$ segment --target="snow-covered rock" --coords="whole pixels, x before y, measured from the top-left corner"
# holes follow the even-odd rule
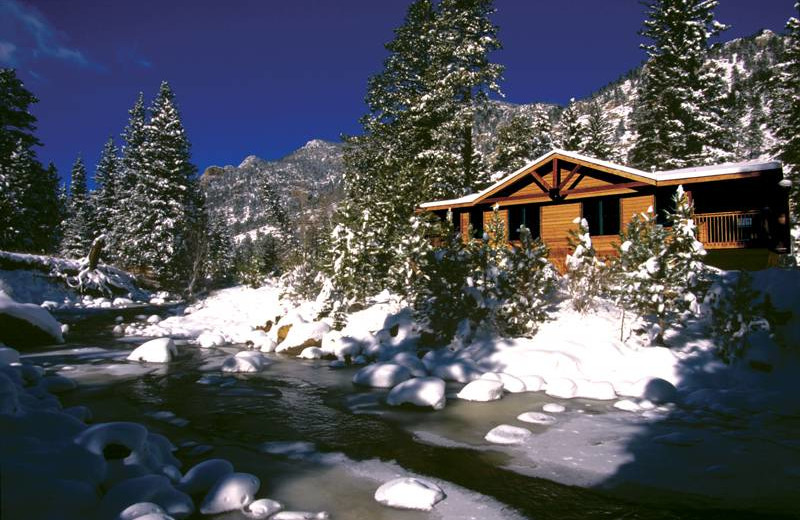
[[[457,395],[458,398],[471,401],[489,401],[501,399],[503,395],[503,383],[500,381],[496,381],[488,379],[477,379],[465,385]]]
[[[215,332],[204,332],[197,337],[198,344],[202,348],[210,348],[223,346],[227,343],[223,335]]]
[[[3,346],[0,342],[0,365],[9,365],[13,363],[19,363],[19,352],[12,348]]]
[[[259,499],[242,508],[242,512],[249,518],[260,520],[265,519],[283,510],[283,504],[277,501],[269,499]]]
[[[319,512],[297,511],[281,511],[268,518],[271,520],[330,520],[330,514],[324,511]]]
[[[545,379],[540,376],[536,375],[523,375],[518,377],[525,385],[526,391],[532,392],[541,391],[546,387],[546,383]]]
[[[629,399],[623,399],[614,403],[614,407],[621,410],[631,412],[639,412],[642,408],[637,403]]]
[[[124,480],[111,487],[102,499],[99,508],[98,518],[113,518],[132,505],[143,502],[149,502],[158,505],[167,514],[175,518],[184,518],[194,513],[194,505],[190,497],[174,488],[167,476],[151,474]]]
[[[427,369],[424,363],[412,352],[401,352],[394,355],[390,360],[390,362],[406,367],[413,377],[424,377],[428,375]]]
[[[572,379],[563,377],[558,377],[547,380],[547,386],[545,392],[547,395],[567,399],[575,397],[578,389],[577,384]]]
[[[221,371],[231,373],[250,373],[259,372],[268,366],[269,362],[260,352],[256,351],[245,350],[241,351],[234,355],[226,358],[223,362]]]
[[[321,348],[317,347],[307,347],[296,357],[303,359],[314,360],[323,358],[325,356],[325,352]]]
[[[150,502],[137,502],[124,509],[116,518],[116,520],[135,520],[144,518],[147,520],[155,520],[155,518],[165,518],[166,512],[157,504]]]
[[[406,367],[392,363],[376,363],[367,366],[358,371],[353,377],[353,383],[357,385],[374,387],[379,388],[391,388],[411,378],[411,374]]]
[[[567,409],[563,405],[556,403],[547,403],[542,406],[542,411],[549,413],[562,413]]]
[[[481,375],[479,379],[484,379],[492,381],[498,381],[502,383],[504,390],[510,393],[518,393],[528,391],[526,384],[521,379],[509,374],[502,372],[488,372]],[[539,388],[534,389],[538,390]]]
[[[154,314],[150,316],[149,316],[146,321],[149,324],[156,324],[160,322],[161,321],[161,317],[155,314]]]
[[[494,428],[487,433],[484,438],[489,442],[497,444],[519,444],[524,442],[532,436],[531,430],[510,425],[503,424]]]
[[[132,361],[160,363],[169,363],[178,353],[173,340],[170,338],[159,338],[146,342],[135,349],[128,355],[127,360]]]
[[[277,352],[295,355],[302,351],[306,347],[313,346],[320,347],[323,336],[331,330],[330,325],[322,320],[317,322],[300,322],[292,323],[285,338],[279,342],[275,350]]]
[[[644,390],[643,397],[648,400],[656,404],[661,404],[675,402],[677,395],[677,390],[673,384],[663,379],[657,378],[652,378],[647,384]]]
[[[234,467],[230,462],[224,459],[210,459],[199,463],[191,468],[182,478],[178,484],[178,489],[192,496],[207,492],[222,478],[234,472]]]
[[[453,381],[461,383],[467,383],[479,378],[483,372],[470,360],[455,358],[446,358],[430,363],[425,363],[430,373],[447,381]],[[425,362],[425,357],[422,361]]]
[[[429,511],[439,502],[445,498],[444,492],[434,483],[423,479],[411,477],[396,478],[383,484],[376,490],[374,497],[376,501],[386,506],[402,509]]]
[[[405,404],[410,404],[422,407],[430,407],[437,411],[444,408],[446,400],[445,393],[445,382],[441,379],[433,377],[419,377],[404,381],[395,386],[389,393],[386,399],[387,404],[394,406]]]
[[[0,289],[0,341],[6,345],[23,347],[28,346],[38,346],[64,342],[60,323],[54,319],[48,311],[38,305],[17,303]]]
[[[517,420],[524,422],[536,424],[547,425],[552,424],[556,422],[556,418],[550,415],[538,412],[525,412],[517,416]]]
[[[200,512],[205,515],[212,515],[240,509],[252,503],[260,487],[260,480],[256,476],[245,473],[231,473],[221,477],[207,494],[200,507]]]

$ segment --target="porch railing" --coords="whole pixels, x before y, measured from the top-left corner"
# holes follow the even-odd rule
[[[761,215],[759,211],[735,211],[731,212],[706,213],[694,215],[698,232],[697,239],[703,243],[706,249],[720,249],[754,247],[759,238],[759,234],[761,227]]]

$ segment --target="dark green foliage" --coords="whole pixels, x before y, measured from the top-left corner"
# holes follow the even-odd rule
[[[583,153],[591,157],[609,161],[613,161],[617,160],[617,156],[614,150],[614,141],[615,143],[614,131],[609,122],[599,103],[595,100],[589,104],[588,118],[587,123],[584,129],[584,140],[580,149]]]
[[[582,151],[585,137],[585,130],[584,126],[579,119],[580,115],[575,104],[575,100],[573,97],[567,106],[562,111],[558,122],[557,131],[559,142],[559,146],[563,149],[571,151]]]
[[[533,117],[524,113],[517,114],[506,124],[497,128],[497,139],[494,153],[492,157],[492,171],[497,172],[512,172],[523,166],[529,161],[547,152],[552,149],[551,127],[548,115],[542,112],[537,112]]]
[[[120,164],[118,150],[114,143],[113,138],[109,138],[103,149],[95,171],[95,189],[92,196],[96,227],[94,231],[95,235],[106,234],[110,231],[115,220],[115,214],[119,200],[116,192],[119,176]]]
[[[775,151],[784,163],[788,177],[793,181],[792,191],[790,196],[794,222],[800,222],[800,20],[794,17],[789,19],[786,26],[788,38],[781,62],[777,84],[777,108],[774,119],[779,143]],[[795,7],[800,18],[800,3],[796,3]]]
[[[63,227],[63,238],[61,246],[61,253],[68,258],[80,258],[88,254],[91,245],[94,238],[94,218],[87,185],[85,166],[80,155],[76,160],[71,171],[71,176],[67,217]]]

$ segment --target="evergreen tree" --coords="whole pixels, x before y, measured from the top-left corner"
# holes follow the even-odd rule
[[[794,223],[800,222],[800,18],[800,2],[796,2],[794,8],[799,11],[798,18],[793,17],[789,19],[786,25],[787,31],[787,40],[778,80],[778,108],[776,120],[778,124],[776,131],[778,139],[778,145],[775,151],[784,164],[786,176],[792,180],[791,203]]]
[[[571,98],[569,104],[563,110],[560,116],[558,126],[559,146],[563,149],[573,151],[580,151],[583,147],[583,143],[585,136],[585,130],[579,119],[579,115],[575,103],[575,99]]]
[[[601,293],[603,289],[603,282],[605,274],[605,264],[599,259],[593,246],[589,230],[589,225],[586,219],[578,218],[574,222],[578,227],[570,229],[568,240],[572,253],[567,255],[566,261],[567,273],[567,286],[572,302],[572,306],[579,312],[584,313],[593,307],[596,299]]]
[[[133,188],[131,214],[133,218],[130,226],[133,265],[137,270],[151,274],[156,280],[168,287],[178,289],[188,278],[190,252],[186,234],[191,225],[195,210],[197,186],[193,179],[196,169],[190,160],[189,143],[174,100],[174,95],[167,82],[162,82],[159,92],[149,109],[151,119],[144,127],[144,140],[141,150],[141,165]]]
[[[212,285],[217,285],[225,282],[229,280],[232,274],[234,266],[234,248],[233,241],[228,226],[222,217],[218,215],[209,217],[208,222],[207,236],[208,250],[206,266],[207,277]]]
[[[115,219],[115,214],[119,201],[115,193],[117,181],[119,176],[119,165],[118,150],[114,143],[113,138],[109,138],[102,151],[95,173],[95,189],[93,193],[93,203],[96,224],[95,235],[108,234]]]
[[[539,111],[533,116],[523,113],[516,114],[508,123],[499,127],[497,131],[497,140],[492,158],[492,171],[509,173],[521,167],[529,161],[547,152],[552,149],[551,132],[549,117],[544,113]]]
[[[139,93],[135,104],[129,111],[129,120],[122,134],[123,146],[114,191],[116,209],[111,215],[111,225],[108,240],[108,250],[115,261],[120,267],[131,268],[136,265],[138,252],[131,232],[136,220],[134,189],[144,168],[143,151],[146,138],[146,113],[143,94]]]
[[[767,123],[767,119],[760,96],[757,93],[754,97],[749,121],[744,130],[744,140],[743,145],[745,158],[750,160],[757,159],[764,152],[764,131]]]
[[[59,190],[61,185],[56,167],[52,161],[32,185],[26,205],[31,216],[30,250],[39,253],[52,253],[56,251],[60,242],[60,230],[65,210],[59,196]]]
[[[53,183],[52,171],[44,169],[37,159],[33,147],[41,144],[34,135],[36,119],[29,111],[30,106],[38,101],[16,76],[14,69],[0,69],[0,248],[45,252],[52,250],[59,222],[53,218],[58,210],[56,203],[57,181]]]
[[[717,4],[717,0],[649,0],[647,4],[648,16],[640,33],[652,42],[641,46],[647,51],[649,59],[642,72],[637,91],[637,98],[632,115],[632,121],[638,137],[629,157],[629,162],[638,168],[647,169],[655,168],[664,169],[706,164],[730,158],[730,144],[726,138],[723,121],[723,99],[726,94],[721,72],[706,62],[708,39],[725,28],[714,19],[713,9]]]
[[[93,238],[93,221],[87,185],[85,165],[79,155],[72,168],[71,173],[67,219],[64,225],[63,238],[61,246],[62,255],[69,258],[80,258],[88,254]]]
[[[397,260],[391,253],[410,232],[409,219],[420,201],[461,195],[485,181],[481,174],[486,173],[472,137],[475,114],[486,101],[490,90],[496,90],[502,67],[489,62],[487,53],[499,48],[495,26],[487,19],[493,10],[490,0],[443,0],[436,6],[429,0],[416,0],[409,8],[404,24],[395,31],[395,38],[386,45],[389,55],[384,62],[384,70],[370,79],[366,100],[370,112],[362,119],[364,135],[346,140],[344,180],[347,200],[339,209],[331,239],[327,266],[332,279],[331,299],[339,298],[340,306],[386,286],[388,274]]]
[[[613,130],[602,108],[598,102],[595,100],[590,103],[589,108],[587,124],[584,131],[585,138],[580,149],[583,154],[603,160],[617,160],[614,150],[614,141]]]

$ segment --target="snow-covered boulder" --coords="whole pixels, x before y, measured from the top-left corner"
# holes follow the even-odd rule
[[[677,391],[674,385],[668,381],[658,378],[654,378],[649,381],[645,387],[643,397],[648,400],[656,404],[663,404],[673,402],[675,402],[677,395]]]
[[[429,511],[439,502],[445,498],[444,492],[434,483],[420,478],[407,477],[394,479],[383,484],[376,491],[374,496],[375,500],[383,505],[395,508],[412,510]]]
[[[489,431],[485,436],[485,440],[492,443],[499,444],[519,444],[524,442],[532,436],[531,431],[523,428],[504,424],[496,427]]]
[[[349,333],[342,331],[331,330],[324,335],[321,342],[321,349],[327,354],[332,355],[341,360],[348,358],[353,358],[359,355],[369,346],[377,344],[377,339],[369,333],[361,330],[362,334]]]
[[[268,499],[259,499],[242,508],[242,512],[249,518],[260,520],[265,519],[283,510],[283,504],[274,500]]]
[[[550,415],[538,412],[525,412],[517,416],[517,420],[529,423],[545,425],[549,425],[556,422],[556,418]]]
[[[268,366],[269,362],[259,351],[241,351],[234,355],[226,358],[223,363],[221,371],[231,373],[250,373],[259,372]]]
[[[182,491],[190,495],[196,495],[207,492],[223,477],[233,473],[234,469],[233,465],[228,461],[224,459],[210,459],[199,463],[191,468],[181,479],[177,487]]]
[[[165,513],[174,518],[184,518],[194,513],[194,505],[190,497],[174,488],[168,478],[162,475],[146,475],[124,480],[118,483],[109,490],[102,499],[99,507],[98,518],[114,518],[131,505],[143,502],[149,502],[158,505]]]
[[[204,499],[200,507],[200,512],[205,515],[213,515],[243,508],[253,502],[254,498],[260,487],[260,480],[256,476],[245,473],[231,473],[221,477],[214,485]]]
[[[574,380],[576,386],[575,396],[589,399],[604,400],[611,400],[616,399],[617,395],[615,391],[614,387],[611,383],[604,381],[591,381],[583,379]]]
[[[476,379],[463,387],[457,395],[458,398],[471,401],[478,401],[483,402],[501,399],[503,395],[503,383],[499,381],[495,381],[487,379]]]
[[[0,366],[5,365],[9,365],[15,363],[19,363],[19,357],[20,355],[18,351],[12,348],[3,346],[0,342]]]
[[[562,413],[567,409],[563,405],[556,403],[547,403],[542,406],[542,411],[549,413]]]
[[[377,363],[367,366],[358,371],[353,377],[352,382],[357,385],[381,388],[391,388],[411,378],[411,374],[407,368],[403,366],[391,363]]]
[[[281,511],[268,518],[271,520],[330,520],[330,514],[324,511],[319,512],[297,511]]]
[[[227,343],[223,335],[216,332],[209,332],[207,331],[200,334],[197,338],[197,342],[201,348],[210,348],[223,346]]]
[[[148,317],[146,321],[149,324],[157,324],[161,321],[161,317],[159,315],[153,314]]]
[[[546,383],[545,379],[537,375],[525,375],[518,378],[524,383],[527,392],[532,392],[541,391],[546,387]]]
[[[166,363],[172,360],[178,353],[173,340],[170,338],[159,338],[146,342],[135,349],[128,355],[127,360],[132,361],[159,363]]]
[[[134,520],[141,519],[152,520],[169,518],[161,507],[154,503],[150,502],[137,502],[124,509],[116,518],[116,520]]]
[[[567,399],[575,397],[578,389],[577,384],[572,379],[564,377],[556,377],[547,380],[546,394],[552,396]]]
[[[316,322],[301,322],[291,324],[284,339],[278,343],[275,351],[279,353],[285,353],[291,355],[295,355],[301,352],[305,348],[311,346],[319,347],[325,334],[329,332],[331,328],[329,324],[323,321]]]
[[[325,356],[325,352],[321,348],[317,347],[306,347],[298,356],[299,358],[304,359],[314,360],[321,359]]]
[[[0,342],[13,346],[20,347],[40,346],[64,342],[60,323],[54,319],[46,309],[34,304],[21,304],[16,302],[0,289]]]
[[[424,377],[428,375],[427,369],[424,363],[412,352],[401,352],[394,355],[390,360],[390,362],[406,367],[410,372],[413,377]]]
[[[437,411],[444,408],[446,400],[445,393],[445,382],[441,379],[433,377],[420,377],[407,380],[394,387],[389,393],[386,399],[387,405],[396,406],[403,404],[410,404],[422,407],[430,407]]]
[[[483,373],[472,361],[465,359],[453,358],[445,359],[430,363],[424,363],[432,375],[439,377],[447,381],[453,381],[461,383],[466,383],[478,379]]]
[[[481,375],[480,379],[483,379],[493,381],[498,381],[502,383],[504,390],[510,393],[519,393],[527,391],[526,384],[520,379],[510,374],[502,372],[488,372]]]

